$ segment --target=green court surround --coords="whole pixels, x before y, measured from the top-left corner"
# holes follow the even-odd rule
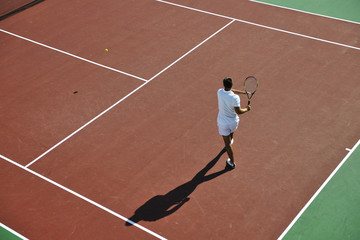
[[[283,239],[286,240],[310,240],[314,239],[319,240],[346,240],[344,239],[353,240],[360,239],[360,183],[359,173],[360,171],[360,149],[359,145],[320,193],[300,217]]]
[[[13,234],[5,229],[1,227],[0,228],[0,239],[3,240],[20,240],[22,239],[17,236]]]
[[[259,2],[267,3],[279,6],[289,8],[303,11],[327,16],[355,22],[360,23],[360,1],[358,0],[307,0],[255,0]]]

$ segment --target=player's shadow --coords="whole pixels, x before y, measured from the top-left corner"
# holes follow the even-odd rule
[[[195,190],[198,185],[202,183],[213,179],[225,173],[230,170],[227,166],[222,170],[205,176],[206,173],[216,164],[219,159],[226,151],[224,148],[216,157],[212,160],[199,172],[188,182],[185,183],[168,192],[167,194],[163,195],[158,195],[153,197],[141,206],[136,210],[133,216],[131,216],[125,224],[126,226],[130,226],[141,221],[156,221],[169,215],[173,213],[183,206],[186,202],[190,200],[189,195]]]

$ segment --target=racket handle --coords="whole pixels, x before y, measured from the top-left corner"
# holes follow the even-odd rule
[[[250,105],[250,98],[248,101],[248,105]]]

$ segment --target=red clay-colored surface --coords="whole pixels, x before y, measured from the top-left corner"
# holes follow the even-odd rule
[[[107,70],[53,51],[45,48],[0,32],[1,46],[0,52],[3,57],[0,60],[1,83],[0,96],[1,106],[0,131],[1,135],[0,142],[0,152],[4,155],[15,160],[20,163],[25,165],[104,110],[144,82],[112,71]],[[74,91],[79,91],[75,95]]]
[[[0,33],[2,45],[1,52],[3,56],[11,55],[11,58],[1,58],[1,72],[6,83],[1,89],[1,96],[10,104],[3,104],[6,115],[1,121],[1,130],[6,137],[1,145],[2,153],[24,164],[28,163],[111,105],[144,82],[89,64],[17,38]],[[47,1],[0,23],[1,28],[49,45],[113,67],[122,67],[118,70],[126,71],[133,67],[141,69],[135,75],[149,77],[155,74],[217,30],[228,21],[181,10],[172,15],[171,20],[165,21],[160,17],[156,19],[157,23],[147,23],[154,29],[149,29],[144,25],[148,18],[154,19],[153,15],[145,17],[144,13],[162,15],[164,5],[151,1],[138,5],[130,1],[121,1],[125,6],[116,6],[129,14],[134,11],[144,17],[134,16],[130,19],[123,15],[120,22],[117,14],[112,14],[111,24],[101,23],[92,19],[93,13],[78,13],[85,8],[64,2],[59,6],[57,1]],[[86,11],[96,10],[96,5],[88,3]],[[187,26],[178,22],[185,18],[190,18]],[[91,29],[82,28],[86,17]],[[73,18],[70,25],[63,22],[67,17]],[[152,52],[152,56],[138,52],[142,50]],[[120,47],[115,47],[125,41],[128,43]],[[62,14],[67,16],[57,16],[53,11]],[[80,91],[78,95],[71,94],[76,90]],[[110,3],[102,5],[115,8]],[[130,5],[137,10],[127,9]],[[114,47],[107,42],[114,41]],[[121,26],[113,25],[119,21]],[[105,9],[103,18],[108,14]],[[26,16],[31,13],[35,17]],[[155,39],[153,35],[157,36],[160,40]],[[105,48],[111,49],[105,53]],[[130,48],[129,43],[135,46]],[[164,14],[174,13],[171,11]]]
[[[156,222],[139,222],[145,226],[171,239],[179,235],[185,238],[206,239],[217,239],[220,235],[227,239],[238,239],[238,235],[254,239],[276,238],[311,195],[345,155],[344,147],[351,145],[357,138],[356,131],[349,130],[360,127],[352,119],[356,109],[350,110],[360,102],[355,93],[359,90],[356,82],[357,76],[348,76],[349,85],[341,87],[343,99],[335,98],[329,88],[336,87],[337,80],[341,75],[340,69],[356,72],[357,53],[350,51],[348,57],[329,60],[326,67],[323,62],[335,55],[340,55],[344,49],[294,37],[281,41],[275,41],[281,34],[267,30],[259,31],[254,27],[242,24],[233,24],[219,35],[145,87],[123,104],[77,135],[34,165],[33,169],[130,217],[137,208],[156,195],[162,195],[188,181],[219,153],[223,145],[217,131],[215,122],[217,111],[215,94],[224,74],[239,77],[247,72],[256,72],[261,82],[261,88],[253,105],[254,111],[243,116],[235,145],[237,156],[242,156],[238,163],[238,169],[200,186],[190,196],[190,200],[176,213]],[[250,38],[242,37],[245,32],[261,35],[262,42],[255,42]],[[313,82],[327,90],[316,95],[318,88],[310,88]],[[224,166],[225,156],[212,171],[220,171]],[[341,135],[345,146],[337,144]],[[315,55],[312,45],[318,48]],[[281,96],[272,94],[281,91]],[[337,113],[330,109],[338,109]],[[222,67],[218,67],[219,60]]]
[[[35,2],[34,0],[2,0],[4,1],[0,1],[0,18],[6,15],[22,8],[25,6]]]
[[[12,227],[25,236],[30,239],[103,239],[105,235],[107,239],[148,239],[148,234],[136,228],[129,229],[118,222],[121,220],[68,193],[41,179],[5,161],[0,161],[0,189],[1,193],[0,204],[0,210],[1,222]]]
[[[358,51],[235,22],[104,115],[32,165],[31,169],[131,219],[137,210],[149,209],[138,223],[169,239],[276,239],[345,155],[345,147],[350,147],[358,140],[360,108],[359,86],[358,82],[360,55]],[[222,150],[223,144],[216,127],[217,105],[216,90],[221,87],[221,79],[227,75],[239,80],[253,73],[260,79],[260,88],[253,101],[253,110],[241,117],[240,126],[236,134],[234,147],[238,165],[236,171],[224,172],[226,154],[220,157],[217,164],[207,172],[216,178],[208,180],[201,176],[191,181]],[[35,193],[23,194],[27,186],[15,188],[22,198],[18,199],[11,188],[14,183],[28,177],[28,173],[3,163],[5,172],[0,181],[9,183],[3,198],[11,209],[19,208],[38,196],[37,192],[44,188],[44,197],[50,204],[38,205],[34,203],[33,212],[22,215],[21,221],[17,221],[18,213],[6,212],[3,222],[31,239],[46,239],[38,229],[58,230],[47,220],[46,212],[59,209],[58,203],[70,211],[74,208],[81,212],[88,207],[87,203],[71,196],[58,189],[58,202],[45,194],[57,190],[35,177],[31,177]],[[151,235],[142,233],[134,226],[125,226],[125,222],[90,206],[96,225],[117,228],[123,239],[154,239]],[[215,26],[212,32],[194,34],[198,37],[192,46],[186,41],[188,48],[183,53],[166,55],[167,65],[230,21],[208,16],[207,24]],[[162,208],[186,197],[191,198],[169,216]],[[188,12],[172,6],[161,6],[164,15],[171,13],[186,18]],[[73,239],[86,239],[93,226],[88,232],[82,228]],[[111,239],[116,234],[100,230],[99,239]],[[67,121],[62,121],[59,129],[70,130]],[[64,236],[69,233],[69,220],[64,222]],[[7,181],[11,172],[20,179]],[[151,75],[159,70],[154,70],[160,63],[154,61]],[[152,1],[143,1],[151,10]],[[139,80],[129,79],[132,84],[139,84]],[[34,217],[45,220],[31,223]],[[21,154],[13,149],[8,154]],[[82,112],[85,105],[77,104]],[[81,111],[76,118],[85,117]],[[97,84],[87,87],[96,90]],[[10,139],[17,135],[7,134]],[[74,221],[71,226],[77,226],[78,222]],[[132,6],[140,3],[132,2]],[[51,99],[48,95],[44,100]]]
[[[0,27],[3,29],[31,39],[111,67],[148,79],[156,74],[176,59],[224,25],[228,20],[196,13],[182,9],[170,8],[166,5],[152,0],[137,1],[133,0],[120,1],[114,0],[100,1],[96,0],[82,1],[63,0],[65,1],[47,0],[28,11],[1,22]],[[110,49],[108,54],[104,54],[106,49]]]

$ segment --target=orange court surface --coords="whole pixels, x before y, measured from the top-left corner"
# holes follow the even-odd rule
[[[277,239],[339,163],[360,137],[360,25],[259,4],[246,0],[175,0],[169,1],[143,0],[61,0],[46,0],[0,21],[0,115],[0,222],[29,239],[138,239],[197,239],[256,240]],[[218,111],[216,91],[221,88],[223,77],[233,77],[235,88],[242,89],[243,79],[252,74],[259,80],[259,88],[252,101],[252,111],[240,116],[239,128],[235,133],[233,146],[237,168],[231,171],[225,168],[227,156],[216,122]],[[246,107],[246,95],[241,95],[241,106]]]

